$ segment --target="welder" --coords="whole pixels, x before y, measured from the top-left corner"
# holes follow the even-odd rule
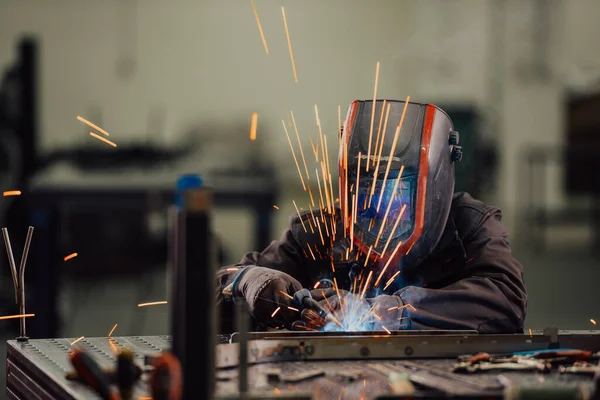
[[[345,310],[360,314],[370,313],[377,317],[369,327],[359,326],[357,330],[434,330],[476,330],[482,333],[514,333],[522,331],[526,311],[527,295],[523,280],[523,266],[513,257],[499,209],[476,200],[466,193],[454,193],[454,165],[463,157],[458,135],[447,113],[434,105],[391,100],[355,101],[350,105],[339,139],[339,204],[324,211],[304,212],[292,218],[290,226],[278,241],[273,241],[264,251],[247,253],[238,264],[219,270],[217,295],[224,319],[233,313],[231,306],[235,301],[245,301],[259,329],[278,326],[290,328],[300,318],[294,294],[304,288],[310,289],[311,297],[332,312],[341,306],[337,316],[344,316],[343,303],[354,302],[360,306]]]

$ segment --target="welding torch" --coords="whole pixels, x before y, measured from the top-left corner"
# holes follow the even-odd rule
[[[341,327],[340,321],[319,304],[316,300],[313,299],[309,290],[305,288],[298,291],[294,294],[294,300],[296,304],[305,308],[313,311],[327,322],[332,322]]]

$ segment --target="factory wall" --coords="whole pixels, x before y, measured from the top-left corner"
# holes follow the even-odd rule
[[[589,50],[597,38],[600,3],[593,0],[440,0],[432,1],[392,0],[364,1],[334,0],[326,1],[256,0],[270,53],[265,53],[249,1],[131,0],[79,1],[75,0],[15,2],[0,0],[0,66],[10,62],[15,41],[22,32],[38,33],[42,39],[41,104],[41,145],[44,150],[84,143],[90,139],[75,118],[77,114],[96,116],[118,143],[150,139],[167,146],[186,140],[188,132],[203,137],[208,148],[216,137],[235,141],[217,156],[220,163],[239,163],[252,150],[272,160],[283,184],[277,230],[283,229],[293,209],[291,198],[305,200],[280,122],[293,109],[306,152],[310,154],[308,137],[317,135],[313,104],[318,105],[331,156],[336,155],[337,104],[344,109],[353,98],[372,98],[376,61],[381,61],[378,97],[410,98],[427,102],[476,104],[485,116],[484,133],[498,144],[501,160],[497,190],[485,199],[504,207],[509,227],[517,226],[521,150],[531,144],[561,144],[565,87],[574,77],[579,84],[598,62],[598,53]],[[229,237],[232,254],[241,254],[251,242],[235,228],[250,218],[242,212],[217,215],[219,231]],[[294,82],[281,13],[281,5],[285,6],[299,82]],[[554,169],[548,196],[555,206],[563,201],[559,169]],[[247,131],[251,112],[259,113],[258,141],[247,142]],[[164,123],[157,127],[147,116],[154,109],[165,113]],[[534,24],[543,8],[550,10],[540,27]]]

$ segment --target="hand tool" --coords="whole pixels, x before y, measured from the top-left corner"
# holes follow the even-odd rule
[[[323,319],[328,322],[332,322],[340,326],[342,325],[337,318],[327,311],[315,300],[312,297],[309,290],[305,288],[298,291],[294,294],[294,299],[295,303],[305,308],[310,309],[316,312]]]
[[[116,380],[121,396],[124,400],[130,400],[133,395],[133,387],[139,378],[140,376],[141,369],[135,365],[133,352],[128,349],[123,349],[117,356]]]
[[[104,400],[120,400],[120,397],[112,392],[110,386],[110,381],[108,377],[93,358],[82,350],[76,349],[70,354],[70,360],[78,375],[82,381],[93,389]]]
[[[178,359],[173,354],[165,352],[154,359],[154,367],[155,367],[150,376],[150,383],[153,400],[182,400],[182,376],[181,365]]]
[[[491,362],[481,362],[477,364],[459,363],[452,368],[452,372],[471,372],[495,370],[530,370],[542,372],[546,372],[550,371],[551,367],[550,363],[540,362],[535,360],[521,359],[515,360],[517,361],[495,363]]]

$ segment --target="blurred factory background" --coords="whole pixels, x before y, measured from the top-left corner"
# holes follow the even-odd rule
[[[376,61],[381,62],[378,97],[435,103],[449,112],[461,134],[466,156],[457,173],[457,188],[502,208],[514,250],[524,265],[530,294],[527,327],[594,328],[589,318],[600,318],[596,285],[599,280],[600,200],[598,176],[600,140],[600,24],[600,2],[593,0],[497,0],[255,1],[270,54],[265,52],[250,1],[66,0],[60,2],[0,0],[0,190],[22,190],[21,197],[0,197],[0,219],[9,229],[16,255],[20,255],[28,223],[36,227],[26,273],[28,310],[37,316],[27,322],[32,334],[72,337],[105,335],[118,322],[117,335],[168,333],[166,308],[138,308],[136,303],[166,299],[166,208],[178,175],[197,172],[216,187],[215,228],[223,264],[237,261],[245,252],[278,237],[294,213],[293,199],[306,206],[309,198],[303,190],[280,122],[293,110],[305,153],[310,153],[309,137],[316,138],[314,103],[318,107],[331,158],[337,156],[338,103],[344,111],[353,99],[372,99]],[[7,258],[1,254],[0,309],[4,314],[16,313]],[[88,136],[89,128],[75,119],[79,114],[110,132],[116,150]],[[294,82],[280,6],[285,7],[298,79]],[[258,112],[257,141],[248,140],[251,113]],[[9,323],[0,327],[4,338],[14,337],[18,325]],[[65,263],[62,258],[74,252],[79,255]]]

